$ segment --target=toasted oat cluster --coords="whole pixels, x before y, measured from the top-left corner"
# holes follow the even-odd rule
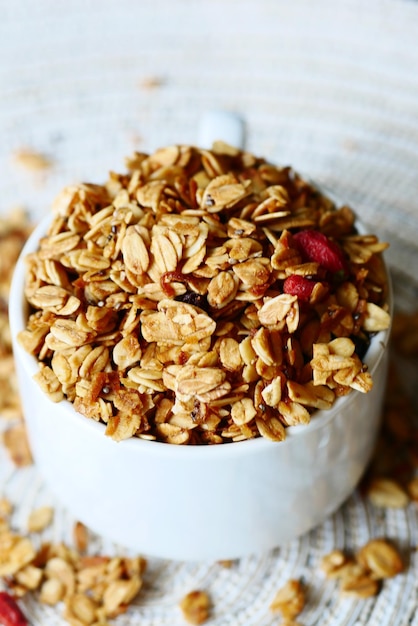
[[[28,530],[32,535],[18,533],[11,528],[9,517],[11,513],[11,504],[3,498],[0,509],[0,574],[8,590],[0,598],[0,620],[1,624],[29,625],[15,600],[32,592],[41,604],[57,607],[62,605],[65,622],[73,626],[106,625],[117,616],[126,612],[129,606],[136,598],[142,586],[144,573],[147,563],[142,557],[133,557],[96,555],[92,556],[85,553],[87,547],[85,537],[87,530],[79,521],[74,526],[74,548],[62,543],[43,543],[40,547],[36,547],[37,542],[33,533],[41,532],[50,521],[53,511],[49,506],[33,511],[28,522]],[[9,510],[5,512],[4,509],[8,504]]]
[[[27,439],[25,427],[22,421],[22,414],[14,365],[8,316],[8,309],[10,285],[15,265],[24,244],[31,231],[31,227],[27,215],[21,209],[14,209],[0,217],[0,390],[0,417],[9,421],[9,425],[3,431],[1,438],[14,464],[19,467],[28,465],[32,463],[32,457]]]
[[[0,413],[2,417],[13,420],[21,417],[20,403],[17,390],[17,385],[14,374],[14,366],[8,317],[8,308],[10,284],[15,265],[24,244],[30,232],[29,222],[23,211],[16,209],[5,215],[0,215],[0,387],[2,391],[0,395]]]
[[[66,398],[85,416],[106,424],[106,434],[119,441],[133,436],[177,444],[214,444],[239,441],[262,436],[274,441],[284,440],[287,426],[308,423],[315,409],[328,409],[337,397],[356,389],[366,393],[373,385],[363,359],[371,334],[387,328],[391,321],[386,307],[387,277],[380,253],[387,247],[374,236],[357,233],[354,214],[348,206],[339,207],[289,167],[277,167],[260,158],[218,142],[209,151],[187,146],[170,146],[150,155],[137,153],[127,161],[128,174],[112,174],[103,186],[87,184],[66,188],[54,202],[52,222],[37,251],[27,257],[26,297],[32,309],[26,328],[19,337],[24,348],[39,359],[38,383],[54,402]]]
[[[358,598],[366,598],[377,595],[380,590],[383,580],[394,577],[402,572],[405,568],[400,551],[392,542],[384,537],[372,539],[362,546],[354,558],[349,556],[339,549],[334,550],[323,557],[321,563],[321,567],[327,578],[339,579],[340,585],[340,590],[344,595],[348,595]]]

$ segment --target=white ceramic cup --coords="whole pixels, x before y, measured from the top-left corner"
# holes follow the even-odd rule
[[[25,271],[23,258],[36,249],[49,221],[48,217],[34,231],[23,250],[15,270],[10,297],[10,321],[16,365],[25,416],[34,458],[49,487],[74,516],[98,533],[142,554],[182,560],[227,559],[267,550],[292,540],[326,519],[351,493],[361,477],[370,458],[378,429],[387,375],[389,330],[374,335],[365,359],[374,379],[373,390],[366,395],[355,391],[337,400],[331,410],[314,412],[310,424],[288,428],[286,441],[275,443],[262,438],[227,444],[207,446],[181,446],[138,439],[126,440],[118,443],[104,435],[105,426],[77,413],[68,401],[53,403],[32,379],[39,367],[36,358],[26,353],[16,340],[17,333],[25,328],[27,309],[24,294]]]

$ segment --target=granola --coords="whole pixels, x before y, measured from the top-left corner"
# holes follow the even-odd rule
[[[40,152],[28,147],[23,147],[14,153],[14,162],[19,166],[27,170],[35,172],[49,170],[52,166],[52,162],[51,158]]]
[[[376,477],[369,483],[367,494],[372,504],[377,507],[392,508],[403,508],[407,506],[409,502],[408,494],[396,480],[390,478]]]
[[[63,618],[70,624],[81,626],[92,624],[106,624],[110,620],[125,612],[141,590],[143,573],[146,567],[146,561],[141,557],[90,555],[83,554],[86,547],[83,539],[81,552],[77,546],[73,548],[62,543],[56,544],[46,543],[37,548],[32,537],[19,534],[10,528],[7,517],[3,517],[0,529],[0,574],[8,588],[18,599],[32,592],[40,603],[52,606],[63,606]],[[43,518],[54,513],[50,507],[44,507],[31,514],[32,520]],[[29,532],[37,532],[41,529],[36,525],[29,528]],[[80,527],[77,523],[75,532],[79,533]]]
[[[354,214],[348,206],[339,207],[289,167],[277,167],[255,156],[219,142],[210,151],[182,145],[159,149],[153,154],[135,153],[127,162],[127,174],[112,173],[104,185],[82,184],[64,189],[54,202],[52,221],[36,252],[28,255],[25,294],[32,310],[19,342],[41,363],[36,380],[53,401],[70,400],[77,411],[106,425],[106,434],[118,441],[133,437],[179,444],[194,444],[234,442],[261,436],[277,441],[284,440],[287,426],[309,423],[314,410],[330,408],[336,398],[353,390],[368,392],[373,384],[363,360],[371,335],[391,325],[387,302],[387,278],[381,255],[386,246],[374,236],[357,233]]]
[[[180,607],[184,617],[187,622],[194,625],[202,624],[208,620],[210,615],[210,610],[211,604],[210,599],[206,591],[200,590],[193,590],[185,595],[180,602]]]
[[[401,379],[402,369],[395,368],[393,361],[389,374],[385,400],[383,408],[382,422],[371,463],[360,486],[361,490],[374,507],[400,509],[408,506],[411,501],[418,501],[417,490],[418,480],[417,476],[418,460],[418,416],[416,404],[410,396],[406,393]],[[394,317],[395,326],[399,327],[404,314],[396,313]],[[393,350],[397,350],[396,332],[392,339],[394,343]]]
[[[0,413],[3,418],[14,420],[18,420],[22,418],[20,402],[15,374],[8,317],[8,305],[10,285],[15,264],[31,229],[28,218],[23,210],[16,208],[0,218],[0,344],[0,387],[2,391],[0,395]],[[10,433],[13,442],[17,444],[17,433]],[[11,457],[15,456],[11,449]]]
[[[301,613],[305,605],[305,590],[300,580],[296,579],[290,579],[278,590],[269,608],[274,612],[280,612],[283,618],[292,620]]]
[[[19,421],[6,429],[2,435],[2,441],[14,465],[18,467],[24,467],[32,464],[33,461],[28,439],[25,423]]]
[[[376,538],[369,541],[359,549],[355,556],[351,557],[342,551],[337,549],[322,557],[320,566],[326,577],[339,580],[340,591],[344,594],[358,598],[366,598],[377,595],[381,588],[381,583],[384,579],[391,578],[401,573],[405,568],[400,552],[394,544],[386,538]]]
[[[34,510],[33,510],[29,516],[27,527],[29,532],[41,532],[51,524],[53,520],[54,512],[53,508],[49,506],[43,506],[39,508]]]

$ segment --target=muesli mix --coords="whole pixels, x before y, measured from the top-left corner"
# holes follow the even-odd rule
[[[51,223],[36,252],[27,256],[26,296],[32,310],[26,328],[19,337],[23,347],[39,359],[40,369],[35,379],[52,400],[69,399],[77,411],[106,425],[105,434],[119,441],[133,436],[177,444],[217,444],[263,436],[276,442],[285,439],[287,426],[308,423],[314,410],[331,408],[336,398],[354,389],[368,393],[373,383],[363,359],[371,334],[389,327],[390,317],[387,307],[387,276],[380,253],[388,246],[375,236],[357,232],[354,212],[347,206],[338,207],[327,197],[289,167],[277,167],[260,158],[218,142],[209,151],[188,146],[170,146],[150,155],[137,153],[127,161],[128,174],[111,173],[105,185],[82,184],[64,189],[55,201]]]

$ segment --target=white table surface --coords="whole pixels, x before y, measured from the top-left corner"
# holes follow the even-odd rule
[[[149,151],[164,144],[196,142],[198,123],[206,111],[219,109],[236,112],[246,120],[247,148],[276,162],[290,164],[336,192],[356,209],[373,231],[391,244],[388,256],[403,305],[415,307],[418,276],[418,2],[403,0],[295,0],[287,3],[282,0],[68,0],[0,0],[0,213],[24,205],[36,220],[48,211],[53,197],[65,184],[82,180],[102,183],[109,169],[123,171],[125,157],[134,150]],[[116,621],[121,625],[183,625],[177,602],[191,587],[209,587],[216,607],[210,625],[274,626],[280,621],[267,610],[276,589],[289,577],[303,577],[312,584],[311,596],[300,621],[305,626],[418,625],[416,559],[414,555],[407,572],[391,581],[377,599],[360,602],[339,599],[334,587],[312,578],[312,566],[337,544],[355,548],[377,533],[395,536],[409,546],[418,540],[417,510],[393,511],[380,517],[356,495],[319,529],[278,551],[241,560],[233,569],[222,569],[216,563],[193,564],[151,561],[147,589],[131,612]],[[52,499],[35,468],[16,471],[0,453],[0,486],[18,503],[17,526],[31,508]],[[50,157],[52,168],[35,172],[16,163],[16,153],[26,148]],[[34,625],[62,624],[56,611],[27,602]],[[71,516],[59,508],[52,533],[55,539],[67,537]]]

